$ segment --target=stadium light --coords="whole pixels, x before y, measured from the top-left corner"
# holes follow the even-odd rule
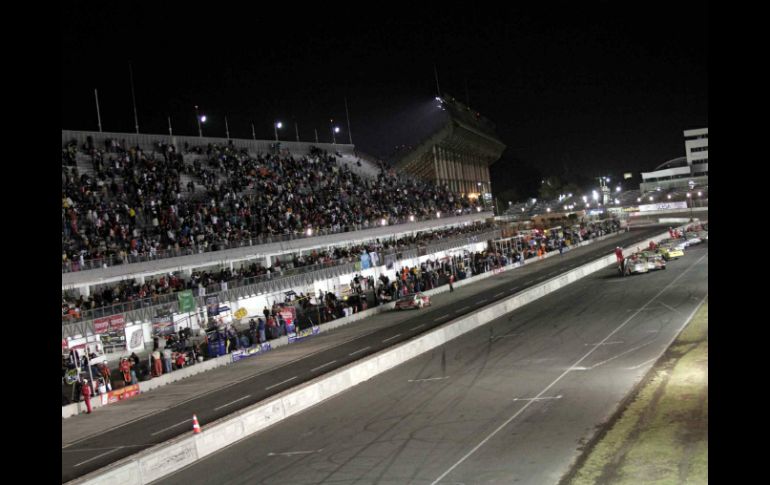
[[[702,196],[702,192],[700,190],[698,193],[699,198],[700,197]]]
[[[621,192],[621,187],[619,186],[617,187],[616,188],[616,192]]]
[[[668,194],[667,197],[670,201],[671,198],[671,194]]]
[[[278,136],[278,132],[277,130],[282,128],[283,125],[281,121],[277,121],[274,123],[274,127],[275,139],[277,143],[279,140]]]
[[[585,194],[582,198],[585,204],[586,202],[587,204],[587,200],[588,198]]]

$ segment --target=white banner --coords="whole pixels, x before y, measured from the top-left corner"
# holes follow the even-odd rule
[[[639,205],[639,211],[652,211],[674,209],[688,209],[686,200],[680,202],[672,202],[651,204],[647,204]]]
[[[134,325],[132,326],[128,326],[124,328],[125,333],[126,351],[131,352],[140,351],[144,349],[144,339],[143,330],[141,325]]]

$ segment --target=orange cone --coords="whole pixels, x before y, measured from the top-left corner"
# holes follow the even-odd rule
[[[194,434],[198,434],[201,433],[201,428],[198,422],[196,415],[194,413],[193,418],[193,430]]]

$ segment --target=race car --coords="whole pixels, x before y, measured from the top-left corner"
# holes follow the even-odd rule
[[[665,246],[661,246],[658,248],[658,252],[666,262],[684,256],[684,251],[677,246],[673,245],[667,245]]]
[[[703,241],[708,241],[708,231],[706,230],[700,230],[702,231],[697,231],[697,236]]]
[[[408,309],[419,309],[425,306],[431,306],[431,301],[429,296],[419,292],[417,293],[411,294],[403,297],[397,301],[395,305],[395,309],[399,310]]]
[[[624,266],[626,275],[635,274],[647,273],[649,271],[648,266],[647,259],[638,254],[635,254],[626,258]]]
[[[699,244],[703,241],[702,240],[698,235],[698,233],[694,232],[689,232],[685,234],[688,245],[688,247],[692,245]]]
[[[667,238],[660,241],[659,246],[663,247],[665,246],[675,248],[684,251],[688,244],[684,239],[671,239]]]
[[[649,271],[656,270],[666,270],[666,262],[662,255],[650,253],[647,257],[648,269]]]

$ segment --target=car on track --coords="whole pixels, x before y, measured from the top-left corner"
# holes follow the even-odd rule
[[[660,246],[657,251],[662,257],[666,261],[670,261],[684,256],[684,250],[672,245],[667,245],[665,246]]]
[[[666,270],[666,262],[662,255],[656,253],[646,252],[646,258],[647,262],[649,271],[658,270]]]
[[[684,251],[687,246],[687,242],[682,238],[674,239],[668,238],[660,241],[659,244],[660,247],[670,247]]]
[[[685,235],[688,245],[688,247],[697,244],[701,244],[702,240],[698,235],[698,233],[694,232],[689,232],[685,234]]]
[[[635,253],[625,259],[624,269],[626,275],[635,274],[647,273],[649,271],[648,267],[647,258],[643,257],[639,253]]]
[[[697,231],[697,236],[703,241],[708,241],[708,231],[706,230],[699,230],[701,231]]]
[[[419,309],[425,306],[431,306],[431,301],[430,296],[426,295],[422,293],[418,292],[413,294],[407,295],[398,300],[395,305],[395,309],[399,310],[408,309]]]

